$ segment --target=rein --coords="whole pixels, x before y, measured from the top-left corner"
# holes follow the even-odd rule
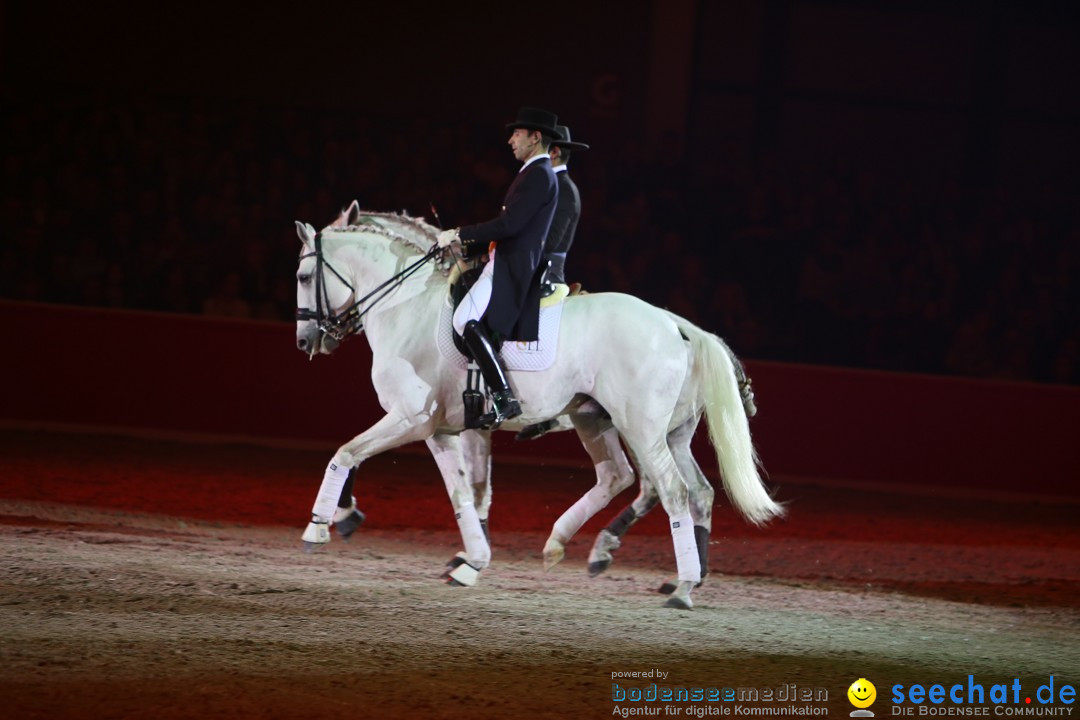
[[[400,286],[421,267],[438,255],[441,250],[436,244],[421,258],[379,285],[366,295],[349,305],[337,314],[332,311],[326,286],[324,282],[324,273],[327,268],[355,295],[355,288],[331,265],[324,259],[322,247],[322,233],[318,232],[314,237],[315,251],[299,256],[301,260],[314,256],[316,260],[315,288],[316,309],[300,308],[296,309],[296,320],[301,321],[315,321],[320,331],[339,343],[349,336],[363,331],[363,317],[376,306],[378,302]],[[367,307],[360,308],[367,302]]]

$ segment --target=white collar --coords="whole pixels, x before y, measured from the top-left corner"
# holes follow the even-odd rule
[[[553,167],[553,171],[556,173],[565,172],[567,172],[568,168],[568,166],[564,164],[565,165],[561,165]]]
[[[546,158],[550,159],[550,153],[542,153],[529,158],[522,166],[520,170],[519,168],[519,173],[529,166],[532,163],[541,159]]]

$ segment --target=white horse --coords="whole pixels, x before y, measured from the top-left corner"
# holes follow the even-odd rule
[[[581,527],[614,497],[633,484],[635,477],[633,466],[626,459],[617,430],[611,425],[609,416],[594,400],[575,408],[573,414],[549,420],[542,433],[575,429],[594,465],[597,484],[558,518],[544,547],[543,554],[545,570],[549,570],[565,557],[565,546]],[[708,573],[708,554],[714,491],[692,456],[690,445],[695,430],[688,427],[669,433],[668,444],[688,486],[688,500],[693,519],[702,577]],[[646,474],[641,476],[640,492],[633,502],[598,533],[589,555],[588,572],[593,577],[605,571],[614,559],[612,554],[621,544],[621,539],[630,527],[655,507],[660,499],[655,487]],[[485,534],[491,501],[491,431],[465,430],[460,435],[462,473],[472,483],[475,507]],[[328,228],[342,229],[364,223],[373,224],[407,235],[415,233],[418,225],[435,234],[438,230],[418,219],[396,214],[363,213],[355,199]],[[352,495],[354,474],[350,472],[332,522],[342,537],[348,540],[365,519]],[[750,382],[741,363],[723,341],[714,337],[726,351],[736,371],[743,406],[748,418],[756,413]],[[459,552],[448,564],[443,576],[450,583],[458,582],[454,571],[467,561],[467,553]],[[689,342],[687,334],[697,330],[688,320],[669,312],[670,317],[679,325],[683,341]],[[659,590],[663,593],[672,594],[678,583],[665,582]]]
[[[462,391],[466,372],[444,361],[435,345],[436,327],[447,292],[444,274],[436,270],[433,228],[417,221],[409,233],[387,223],[371,222],[357,227],[329,228],[318,234],[310,225],[296,224],[304,246],[298,270],[298,347],[307,353],[330,352],[347,335],[363,327],[372,350],[372,380],[387,416],[340,448],[329,463],[304,538],[306,542],[324,542],[348,471],[372,455],[418,440],[425,440],[441,471],[456,512],[470,566],[483,569],[490,559],[490,548],[480,526],[473,489],[462,469],[458,435],[463,427]],[[565,336],[577,339],[563,345],[553,367],[541,372],[509,373],[525,412],[501,428],[508,430],[571,413],[590,397],[602,406],[646,475],[653,479],[660,502],[670,517],[679,584],[668,605],[691,608],[690,593],[702,576],[684,474],[668,443],[669,433],[690,433],[704,410],[723,473],[724,485],[735,506],[752,522],[761,523],[783,513],[761,484],[731,360],[716,338],[693,327],[687,343],[681,342],[680,328],[667,313],[628,295],[600,293],[566,299],[562,320]]]
[[[614,497],[634,483],[635,474],[623,451],[620,439],[607,414],[594,400],[575,407],[573,414],[551,419],[544,432],[575,430],[593,461],[597,480],[596,486],[557,519],[543,552],[545,570],[549,570],[565,557],[565,545],[582,526]],[[689,442],[693,434],[683,431],[669,435],[669,446],[684,473],[703,577],[707,572],[708,539],[711,529],[711,512],[714,492],[690,453]],[[460,434],[461,471],[472,484],[474,506],[485,534],[491,502],[491,432],[482,430],[465,430]],[[607,569],[613,559],[611,553],[619,547],[622,535],[657,504],[658,496],[654,484],[643,474],[637,499],[599,534],[590,553],[589,572],[594,577]],[[420,228],[428,234],[438,231],[421,219],[395,214],[363,212],[355,199],[325,230],[343,230],[361,225],[374,225],[396,234],[411,236]],[[365,520],[364,514],[357,509],[353,489],[354,473],[349,473],[331,523],[347,541]],[[737,371],[743,402],[749,416],[753,414],[752,395],[742,366],[732,352],[724,345]],[[452,583],[458,582],[455,570],[467,561],[467,553],[459,552],[448,564],[442,577]],[[681,327],[693,325],[672,313],[671,318]],[[660,592],[672,593],[676,584],[665,583]],[[458,270],[468,269],[464,264]]]

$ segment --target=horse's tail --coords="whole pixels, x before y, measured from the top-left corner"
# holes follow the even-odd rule
[[[672,315],[682,333],[689,340],[694,357],[694,379],[699,390],[699,399],[703,403],[709,435],[716,453],[725,491],[734,507],[752,523],[760,525],[784,514],[784,508],[770,497],[759,474],[759,460],[753,446],[747,417],[739,390],[735,366],[738,361],[724,343],[716,336],[703,330],[685,319]]]

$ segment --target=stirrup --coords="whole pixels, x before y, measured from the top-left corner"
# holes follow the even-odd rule
[[[505,421],[519,416],[523,412],[519,402],[509,389],[492,394],[492,411],[474,418],[466,417],[466,429],[474,429],[495,430]]]
[[[498,420],[496,412],[489,412],[484,414],[474,415],[466,414],[463,427],[467,430],[491,430],[497,428],[498,424],[495,422]]]
[[[471,425],[467,420],[466,425],[466,429],[497,430],[505,420],[514,418],[521,414],[520,406],[517,406],[517,411],[507,415],[500,415],[494,410],[484,414],[475,419],[475,425]]]
[[[493,409],[499,418],[498,423],[514,418],[521,415],[523,411],[519,402],[513,394],[511,390],[507,389],[492,394],[492,401]]]

